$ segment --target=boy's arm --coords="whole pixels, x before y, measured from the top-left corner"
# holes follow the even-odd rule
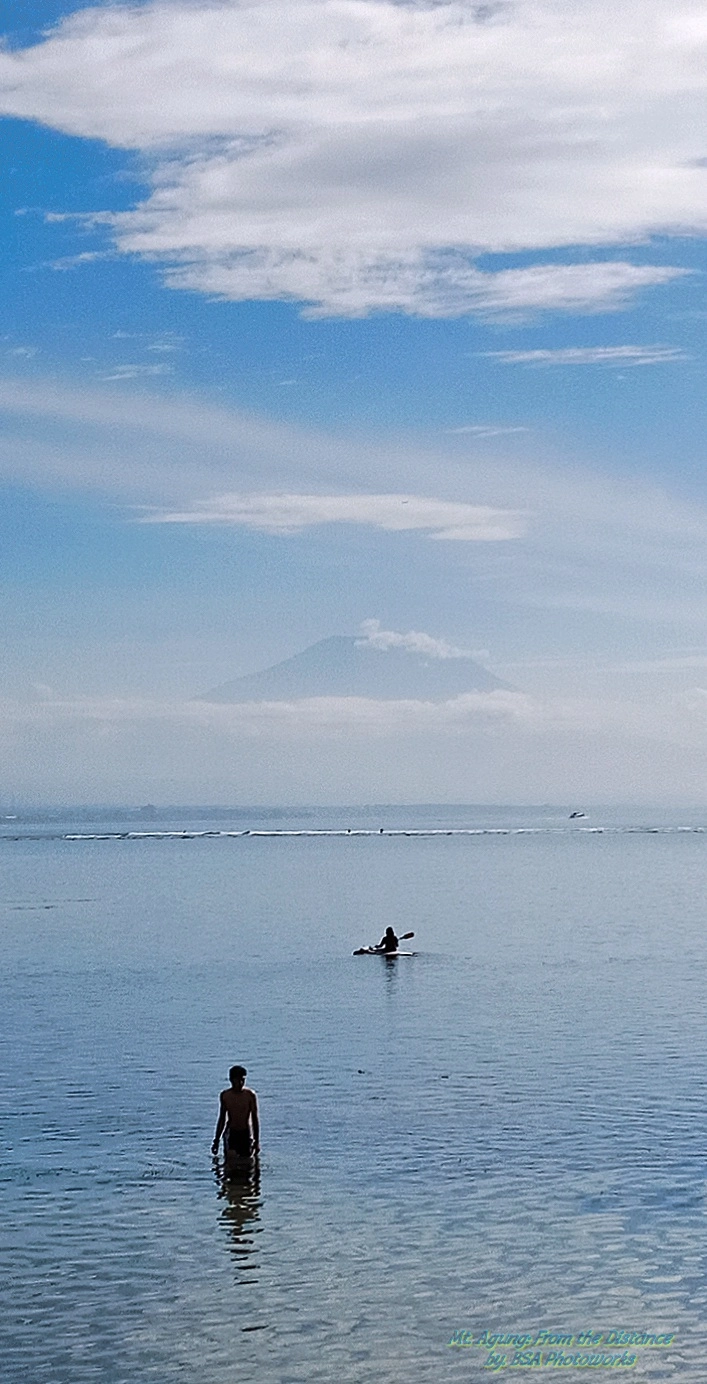
[[[250,1111],[255,1153],[259,1153],[260,1136],[259,1113],[258,1108],[257,1097],[253,1091],[251,1094],[251,1107]]]
[[[220,1105],[218,1118],[214,1138],[212,1145],[212,1153],[217,1155],[220,1140],[225,1127],[227,1114],[224,1103],[223,1094],[220,1095]]]

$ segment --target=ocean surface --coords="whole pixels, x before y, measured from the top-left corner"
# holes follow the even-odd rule
[[[570,822],[568,809],[403,807],[279,812],[94,814],[0,822],[2,989],[0,996],[2,1259],[0,1358],[8,1384],[310,1384],[448,1384],[490,1378],[634,1378],[702,1384],[707,1370],[707,814],[596,810]],[[210,1155],[219,1092],[235,1062],[243,1063],[262,1104],[262,1156],[258,1173],[225,1184]],[[387,925],[415,933],[411,958],[352,957],[354,947],[378,940]],[[517,1342],[489,1344],[488,1334],[535,1337],[543,1330],[558,1336],[517,1358]],[[673,1337],[668,1344],[611,1344],[620,1332]]]

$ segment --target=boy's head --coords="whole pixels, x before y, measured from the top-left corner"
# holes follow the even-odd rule
[[[229,1070],[229,1078],[232,1085],[242,1087],[244,1084],[247,1073],[246,1069],[240,1065],[234,1065]]]

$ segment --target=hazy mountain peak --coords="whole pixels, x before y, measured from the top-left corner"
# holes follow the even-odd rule
[[[267,700],[286,701],[317,697],[362,697],[376,699],[444,700],[474,691],[490,691],[508,686],[468,654],[425,636],[414,636],[419,640],[431,639],[427,650],[423,643],[414,646],[411,636],[401,636],[398,644],[385,638],[391,632],[371,631],[376,637],[335,635],[321,640],[293,656],[259,672],[240,677],[203,693],[201,700],[224,703]]]

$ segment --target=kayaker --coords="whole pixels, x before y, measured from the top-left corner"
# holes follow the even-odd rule
[[[377,950],[388,953],[397,951],[399,948],[399,940],[394,932],[393,928],[389,926],[380,942],[377,946]]]
[[[225,1133],[225,1149],[226,1159],[248,1159],[259,1154],[259,1114],[256,1093],[245,1086],[246,1068],[237,1064],[229,1069],[230,1088],[221,1092],[219,1112],[212,1149],[212,1154],[217,1155],[221,1136]]]

